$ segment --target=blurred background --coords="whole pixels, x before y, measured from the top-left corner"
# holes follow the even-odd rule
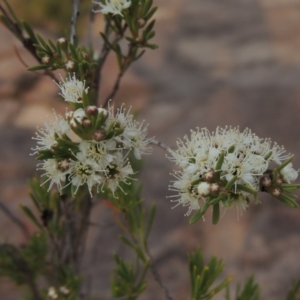
[[[128,72],[114,101],[118,104],[125,103],[139,111],[139,118],[149,123],[149,135],[173,147],[177,139],[196,127],[206,127],[210,130],[227,125],[240,126],[241,130],[249,126],[259,137],[269,137],[295,155],[294,164],[296,169],[300,167],[300,4],[299,0],[155,0],[158,7],[155,43],[160,46],[156,51],[149,50]],[[143,194],[148,207],[154,200],[158,206],[156,219],[150,241],[150,250],[155,258],[155,262],[164,282],[176,300],[188,299],[189,283],[186,253],[194,250],[198,246],[204,251],[206,259],[215,254],[225,262],[223,276],[234,275],[233,286],[254,273],[262,288],[261,299],[284,299],[294,279],[300,279],[300,210],[286,207],[270,197],[263,197],[260,205],[252,206],[238,218],[236,210],[227,210],[217,226],[211,225],[209,212],[205,220],[190,226],[183,207],[172,210],[172,204],[166,198],[173,165],[165,158],[165,151],[155,147],[153,155],[145,157],[145,167],[140,177],[144,187]],[[26,180],[35,174],[36,162],[29,154],[35,142],[31,139],[37,126],[43,126],[43,119],[52,114],[52,107],[63,114],[67,103],[56,101],[58,90],[50,78],[27,72],[17,55],[29,66],[34,65],[35,61],[9,32],[1,25],[0,62],[0,200],[34,232],[34,227],[25,219],[18,203],[30,204]],[[100,204],[95,209],[91,219],[104,225],[100,228],[91,227],[84,267],[88,280],[87,287],[95,293],[108,294],[110,272],[112,265],[111,253],[125,251],[116,238],[119,232],[113,223],[111,211]],[[17,14],[32,24],[41,34],[55,39],[68,34],[72,1],[34,0],[10,0]],[[6,240],[18,244],[26,242],[21,232],[0,209],[1,242]],[[100,101],[108,94],[117,73],[115,57],[111,54],[105,67],[104,84]],[[16,286],[1,278],[0,285],[1,299],[10,300],[20,299]],[[149,286],[141,300],[165,299],[162,292],[150,274]],[[78,28],[84,44],[87,30],[87,21],[84,16],[90,8],[90,1],[84,0],[82,4]],[[93,34],[95,45],[101,45],[99,32],[103,24],[101,17],[97,15]]]

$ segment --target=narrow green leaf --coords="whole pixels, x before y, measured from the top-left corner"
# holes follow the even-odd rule
[[[237,179],[237,175],[236,175],[229,181],[228,181],[225,187],[225,189],[230,190],[231,190]]]
[[[43,230],[43,227],[36,218],[32,212],[29,208],[23,205],[20,205],[21,208],[28,217],[39,229]]]
[[[150,210],[150,215],[149,215],[147,227],[145,233],[145,242],[146,242],[150,233],[154,219],[156,211],[156,205],[157,204],[153,203]]]
[[[37,40],[34,32],[30,26],[26,21],[22,21],[22,25],[25,30],[30,38],[32,42],[37,44],[38,42]]]
[[[27,68],[28,71],[33,71],[44,70],[48,68],[50,66],[44,65],[38,65],[36,66],[35,66]]]
[[[125,237],[126,236],[121,235],[120,237],[119,235],[120,240],[126,245],[133,249],[135,249],[136,246]]]
[[[149,14],[146,14],[143,18],[147,21],[152,18],[156,11],[157,11],[158,7],[155,7],[151,9],[148,13]]]
[[[217,224],[219,220],[220,216],[220,204],[218,203],[214,205],[213,206],[212,222],[213,224]]]
[[[250,186],[245,184],[246,185],[242,184],[238,184],[236,185],[238,190],[241,190],[249,193],[255,195],[253,194],[257,194],[257,191]]]

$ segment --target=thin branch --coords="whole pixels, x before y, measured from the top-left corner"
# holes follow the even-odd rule
[[[172,296],[171,296],[169,291],[162,281],[162,280],[158,271],[156,265],[152,256],[148,249],[146,247],[146,251],[151,260],[150,264],[150,268],[153,275],[155,279],[163,290],[164,290],[165,295],[166,299],[171,300],[173,300]]]
[[[150,142],[150,143],[155,145],[163,149],[169,151],[167,150],[171,149],[169,146],[155,139],[152,139]]]
[[[92,37],[93,29],[94,25],[95,17],[94,9],[96,8],[96,4],[94,3],[90,5],[92,6],[91,7],[89,15],[89,19],[87,31],[87,45],[91,48],[89,49],[93,49],[93,35]]]
[[[76,41],[76,26],[77,18],[79,14],[79,4],[80,0],[73,0],[73,11],[71,21],[71,27],[70,40],[71,44],[74,44]]]
[[[114,86],[111,93],[109,95],[106,99],[103,105],[104,108],[106,108],[110,100],[114,98],[115,95],[119,88],[121,79],[123,75],[123,73],[119,73],[114,85]]]
[[[19,23],[14,22],[10,17],[3,6],[0,3],[0,10],[6,19],[7,21],[7,27],[17,38],[23,45],[32,56],[41,64],[41,60],[37,54],[36,49],[34,45],[34,41],[33,41],[29,38],[24,37],[22,30],[20,27]],[[51,71],[47,70],[46,69],[44,75],[46,75],[53,79],[57,84],[59,81],[56,77]]]
[[[4,212],[6,216],[10,218],[10,220],[16,224],[21,230],[26,238],[28,239],[30,238],[30,234],[24,223],[14,214],[2,200],[0,200],[0,209]]]
[[[98,63],[97,67],[95,71],[95,77],[93,83],[93,87],[95,91],[94,105],[95,104],[97,104],[99,94],[100,94],[101,73],[101,71],[107,56],[111,50],[109,46],[104,42],[99,59],[98,58]],[[110,19],[108,16],[107,18],[104,33],[107,36],[109,32],[110,28]]]

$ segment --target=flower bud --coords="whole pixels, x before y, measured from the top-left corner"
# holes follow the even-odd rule
[[[137,21],[137,23],[140,28],[144,27],[146,23],[145,19],[139,18]]]
[[[202,182],[197,186],[197,190],[200,196],[207,196],[210,192],[210,184],[206,182]]]
[[[49,64],[50,62],[50,57],[46,55],[47,56],[43,56],[41,60],[42,63],[45,64]]]
[[[90,58],[89,57],[89,56],[86,52],[82,51],[81,54],[84,59]]]
[[[66,69],[66,70],[70,71],[70,70],[74,69],[75,64],[74,61],[70,60],[68,60],[65,65]]]
[[[87,115],[98,115],[98,108],[99,107],[95,106],[90,105],[92,106],[87,106],[85,109],[86,116]]]
[[[61,44],[62,45],[67,43],[67,42],[66,38],[62,37],[57,40],[59,44]]]
[[[58,169],[63,170],[61,171],[65,171],[69,169],[69,165],[70,161],[69,159],[66,159],[62,160],[62,161],[58,163]]]
[[[88,126],[89,128],[92,124],[92,123],[89,119],[85,119],[82,121],[82,125],[87,128]]]
[[[271,195],[275,197],[279,197],[282,193],[282,191],[278,188],[273,188],[270,192]]]
[[[266,191],[267,188],[271,186],[272,182],[269,176],[265,175],[266,176],[262,176],[260,179],[260,183],[261,191]]]
[[[215,175],[215,174],[214,170],[210,170],[204,174],[203,175],[203,179],[208,182],[210,182],[214,179]]]
[[[104,139],[106,135],[104,130],[96,130],[93,134],[93,138],[94,140],[99,142],[100,141],[104,140]]]
[[[66,286],[61,286],[59,289],[59,290],[63,295],[67,295],[71,292],[70,291]]]
[[[213,183],[209,185],[211,186],[210,187],[209,189],[210,193],[214,195],[218,195],[220,191],[220,185],[217,183]]]

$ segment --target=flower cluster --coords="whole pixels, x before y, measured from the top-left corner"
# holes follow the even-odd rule
[[[134,173],[127,156],[131,150],[137,160],[141,159],[142,154],[150,154],[152,149],[148,146],[152,139],[147,138],[147,126],[133,119],[133,115],[122,105],[115,114],[114,106],[110,106],[107,110],[100,107],[89,105],[84,105],[88,90],[83,82],[79,82],[74,75],[59,84],[61,95],[64,100],[82,106],[74,111],[67,112],[64,117],[54,113],[54,120],[50,122],[45,122],[45,127],[38,130],[34,138],[37,142],[37,146],[33,150],[42,162],[38,164],[38,169],[43,170],[50,190],[54,184],[61,190],[70,184],[75,195],[80,186],[86,185],[91,195],[94,187],[98,190],[106,186],[114,193],[118,188],[122,189],[119,182],[127,183]]]
[[[114,15],[119,15],[123,16],[122,14],[122,10],[125,9],[129,8],[131,4],[131,1],[129,0],[105,0],[105,4],[102,4],[104,3],[94,1],[94,3],[98,4],[101,8],[100,10],[96,10],[95,12],[100,12],[104,14],[106,14],[110,13]]]
[[[191,137],[186,136],[177,142],[178,150],[169,150],[171,155],[169,159],[181,169],[173,174],[175,179],[169,189],[176,192],[171,202],[177,202],[176,206],[181,204],[188,207],[187,216],[194,210],[200,210],[198,216],[202,216],[211,204],[217,210],[220,203],[226,207],[234,206],[241,210],[247,209],[250,195],[256,196],[258,191],[265,191],[276,197],[287,204],[296,205],[288,191],[299,187],[290,183],[298,177],[298,172],[293,169],[291,162],[292,156],[285,153],[285,149],[267,139],[260,138],[247,129],[242,132],[237,128],[224,128],[217,128],[215,132],[210,133],[207,129],[199,129],[191,132]],[[269,169],[272,161],[277,168]]]
[[[48,296],[47,298],[55,300],[63,298],[64,300],[70,294],[70,290],[67,287],[63,286],[62,286],[57,290],[55,287],[51,286],[48,290],[47,296]],[[61,296],[63,297],[60,297]]]

